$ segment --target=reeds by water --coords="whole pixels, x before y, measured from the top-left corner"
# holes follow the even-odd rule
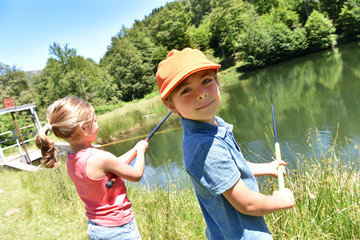
[[[146,125],[156,125],[160,121],[163,116],[162,113],[166,114],[168,111],[161,101],[158,96],[150,98],[131,102],[126,104],[122,107],[113,111],[100,115],[96,118],[99,124],[98,143],[102,144],[117,140],[127,133],[135,130],[141,127],[146,127]]]

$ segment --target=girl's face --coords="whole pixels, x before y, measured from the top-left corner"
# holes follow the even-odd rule
[[[92,133],[92,137],[91,142],[95,141],[97,138],[98,131],[99,127],[97,122],[95,121],[93,122],[92,131],[93,129]]]
[[[180,114],[183,118],[190,119],[198,121],[205,122],[216,125],[215,115],[221,101],[221,97],[218,85],[215,79],[214,74],[212,70],[202,70],[191,75],[181,83],[176,88],[172,93],[169,100],[164,101],[165,104],[172,112]]]
[[[83,127],[85,128],[85,136],[86,136],[88,141],[90,142],[94,142],[97,138],[98,131],[99,127],[97,121],[96,123],[96,119],[94,119],[94,121],[84,123]]]

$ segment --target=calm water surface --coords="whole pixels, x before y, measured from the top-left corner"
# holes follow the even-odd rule
[[[336,138],[338,158],[345,162],[359,162],[360,154],[358,146],[360,142],[360,129],[359,125],[360,113],[360,42],[353,42],[328,51],[314,54],[271,66],[251,73],[245,74],[232,85],[222,89],[222,105],[217,114],[226,121],[234,125],[234,134],[247,160],[257,162],[268,162],[274,155],[274,143],[269,88],[271,84],[275,110],[278,133],[283,159],[289,162],[288,167],[291,168],[304,158],[311,161],[317,160],[333,146]],[[159,130],[161,134],[154,135],[150,140],[146,158],[146,167],[144,176],[140,183],[147,185],[165,186],[175,178],[177,186],[179,178],[186,181],[186,175],[183,164],[181,150],[182,132],[177,115],[172,115]],[[104,149],[118,155],[124,153],[136,143],[138,139],[108,146]]]

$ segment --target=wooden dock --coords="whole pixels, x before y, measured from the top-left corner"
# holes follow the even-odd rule
[[[31,165],[27,163],[26,162],[25,158],[23,155],[17,154],[19,155],[15,155],[7,157],[6,158],[5,162],[0,162],[0,167],[7,167],[14,168],[19,170],[23,170],[33,172],[38,171],[40,168],[36,166]],[[28,151],[29,156],[31,161],[39,160],[42,156],[41,155],[41,151],[37,149],[37,150]]]
[[[15,129],[1,133],[0,131],[0,136],[5,135],[0,142],[0,167],[9,167],[21,170],[32,171],[36,171],[41,168],[28,164],[28,161],[32,162],[41,158],[41,154],[40,150],[36,150],[28,151],[26,145],[27,142],[35,140],[35,137],[31,138],[31,135],[35,135],[42,127],[41,123],[38,118],[36,111],[36,107],[35,103],[18,106],[16,106],[11,98],[3,99],[4,108],[0,110],[0,115],[7,114],[11,114],[14,124]],[[19,112],[23,112],[24,111],[30,111],[31,115],[32,115],[34,120],[34,124],[33,124],[19,128],[14,115]],[[4,150],[8,149],[14,147],[19,147],[19,154],[11,156],[5,157]],[[31,128],[35,125],[36,131],[32,130],[24,134],[20,131],[27,128]],[[27,161],[24,156],[26,151],[29,159]],[[24,142],[23,135],[28,137]]]

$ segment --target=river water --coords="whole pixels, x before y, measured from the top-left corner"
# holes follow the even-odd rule
[[[301,57],[246,74],[235,80],[232,85],[222,89],[222,103],[217,115],[234,125],[234,135],[248,161],[259,162],[268,162],[274,155],[274,143],[270,96],[271,85],[278,135],[281,148],[282,158],[289,163],[288,168],[293,168],[302,158],[311,161],[317,161],[330,152],[336,154],[344,163],[359,162],[360,154],[360,128],[359,124],[360,114],[360,42],[354,42],[330,50]],[[172,115],[159,130],[160,134],[154,135],[149,142],[149,148],[146,155],[146,166],[144,176],[141,183],[147,186],[157,186],[180,185],[187,180],[182,159],[181,148],[182,132],[178,116]],[[139,139],[135,139],[104,147],[116,155],[120,155],[132,147]],[[336,151],[330,151],[335,142]]]

